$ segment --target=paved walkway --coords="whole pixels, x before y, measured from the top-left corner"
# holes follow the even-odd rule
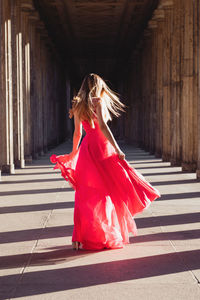
[[[0,246],[0,275],[0,299],[64,299],[121,300],[125,299],[164,300],[186,300],[200,299],[200,183],[196,181],[194,173],[182,173],[180,167],[170,167],[170,163],[165,163],[143,151],[129,146],[124,147],[127,160],[151,182],[162,194],[162,198],[153,202],[148,210],[135,217],[138,228],[138,237],[130,237],[131,243],[123,249],[96,251],[81,250],[77,252],[71,249],[71,238],[73,227],[74,192],[60,175],[59,171],[54,171],[49,161],[51,153],[61,154],[70,152],[71,147],[68,143],[61,145],[26,168],[16,170],[16,175],[3,176],[3,180],[0,184]]]

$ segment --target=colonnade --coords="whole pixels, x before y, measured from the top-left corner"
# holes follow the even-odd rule
[[[63,64],[57,53],[53,44],[48,35],[46,28],[33,4],[32,0],[1,0],[0,5],[0,71],[1,75],[0,88],[0,170],[14,175],[16,167],[24,168],[26,162],[29,162],[46,152],[48,148],[54,146],[64,140],[67,135],[67,107],[70,100],[70,83],[67,72],[63,68]]]
[[[200,0],[191,1],[185,0],[161,0],[151,19],[130,59],[124,82],[124,90],[125,98],[129,99],[129,107],[127,117],[125,123],[125,134],[128,141],[138,143],[147,150],[158,157],[162,157],[163,161],[170,161],[173,166],[182,166],[182,171],[191,171],[197,173],[197,178],[200,178],[200,58],[200,14]]]
[[[125,71],[120,79],[119,85],[128,106],[127,115],[121,119],[118,129],[119,138],[125,137],[127,141],[136,143],[165,161],[170,161],[173,166],[182,166],[183,171],[194,171],[200,179],[200,35],[200,0],[160,0],[157,8],[154,12],[138,42],[132,54]],[[72,85],[69,70],[64,69],[62,60],[55,47],[38,12],[35,8],[32,0],[1,0],[0,5],[0,70],[1,74],[0,87],[0,171],[14,174],[16,167],[24,168],[26,163],[44,153],[51,147],[63,141],[67,136],[71,135],[71,121],[67,118],[67,114],[72,96]]]

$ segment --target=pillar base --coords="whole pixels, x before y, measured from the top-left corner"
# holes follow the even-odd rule
[[[42,149],[39,153],[39,156],[44,156],[44,151]]]
[[[170,155],[163,154],[162,157],[163,162],[169,162],[170,160]]]
[[[197,167],[196,163],[190,163],[182,162],[181,167],[182,167],[182,171],[189,172],[195,172],[197,168]]]
[[[151,155],[155,155],[155,151],[154,150],[150,150],[149,153]]]
[[[31,155],[27,156],[29,155],[25,156],[25,164],[30,163],[32,163],[32,156]]]
[[[39,154],[38,153],[33,153],[32,158],[36,160],[37,158],[38,160]]]
[[[46,145],[44,148],[44,153],[47,153],[48,151],[48,147]]]
[[[162,156],[160,152],[155,152],[155,157],[158,158],[162,158]]]
[[[15,168],[14,164],[9,164],[11,165],[2,165],[1,171],[3,172],[1,173],[14,174],[15,174]]]
[[[197,169],[196,172],[197,178],[200,182],[200,169]]]
[[[175,167],[178,166],[176,167],[181,166],[181,161],[175,160],[176,159],[171,159],[170,162],[171,162],[171,166]]]
[[[21,168],[25,168],[25,160],[23,159],[21,160],[17,160],[15,163],[16,167]]]
[[[142,148],[145,152],[149,152],[150,150],[151,149],[147,146],[145,146]]]

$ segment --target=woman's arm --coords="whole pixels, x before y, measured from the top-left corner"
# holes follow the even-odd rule
[[[101,130],[105,136],[113,146],[118,154],[120,159],[124,159],[125,158],[125,154],[122,152],[113,135],[110,129],[107,124],[104,120],[103,113],[103,107],[101,101],[102,101],[99,97],[99,100],[96,105],[96,114],[98,119],[99,125]]]
[[[74,125],[75,129],[74,127],[73,140],[73,147],[72,152],[77,152],[75,151],[79,149],[78,148],[82,135],[82,124],[79,118],[78,117],[76,112],[74,112]]]

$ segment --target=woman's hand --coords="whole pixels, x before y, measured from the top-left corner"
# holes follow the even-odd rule
[[[119,159],[123,159],[121,160],[125,159],[125,154],[120,150],[122,149],[116,149],[116,151],[119,157]]]

